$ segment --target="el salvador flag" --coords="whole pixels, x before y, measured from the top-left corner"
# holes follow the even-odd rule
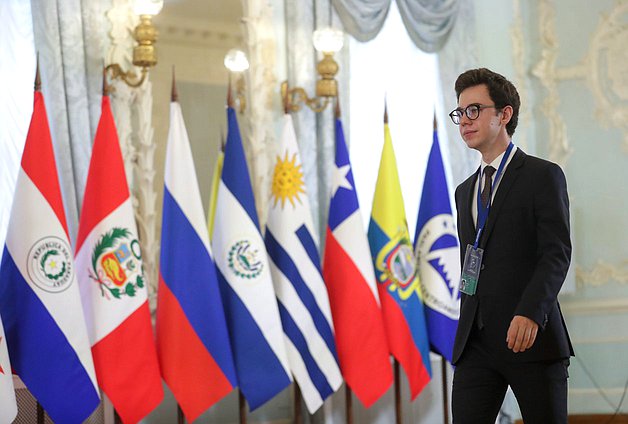
[[[338,363],[331,313],[327,290],[320,271],[320,261],[303,174],[296,136],[291,116],[286,113],[279,152],[276,158],[272,186],[273,199],[270,204],[265,240],[270,261],[272,277],[279,305],[290,367],[310,413],[314,413],[323,404],[324,400],[338,389],[343,382]]]
[[[292,380],[290,373],[277,302],[272,284],[269,264],[259,226],[249,174],[234,109],[228,107],[228,133],[225,151],[223,170],[217,197],[214,230],[212,244],[232,348],[239,385],[252,410],[262,405],[289,385]]]
[[[72,250],[70,244],[51,138],[42,93],[36,90],[32,118],[22,158],[0,271],[0,312],[5,328],[6,340],[12,367],[55,423],[81,423],[87,419],[100,402],[92,356],[76,276]]]
[[[447,181],[436,130],[434,130],[433,141],[428,161],[417,221],[414,246],[422,288],[428,332],[431,349],[451,362],[453,353],[453,346],[460,310],[460,293],[458,289],[460,270],[459,244],[449,194]]]
[[[170,126],[166,156],[157,316],[157,346],[162,376],[172,391],[189,422],[193,421],[203,412],[230,392],[237,385],[235,370],[215,268],[209,245],[208,229],[205,225],[204,213],[188,137],[179,103],[173,100],[170,107]]]

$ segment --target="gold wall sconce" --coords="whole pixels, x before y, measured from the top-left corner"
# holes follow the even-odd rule
[[[157,57],[154,44],[157,40],[158,32],[152,22],[152,18],[160,12],[163,6],[163,0],[135,0],[134,7],[134,11],[139,17],[140,21],[134,30],[134,37],[138,44],[134,47],[133,54],[133,65],[141,68],[141,75],[138,79],[134,71],[130,70],[125,72],[120,65],[116,63],[107,65],[105,69],[110,72],[112,79],[120,79],[131,87],[140,87],[146,78],[149,68],[157,65]]]
[[[241,114],[246,110],[245,88],[245,82],[244,73],[249,67],[249,63],[246,55],[243,51],[236,49],[232,49],[225,55],[224,64],[229,72],[229,93],[232,93],[232,77],[235,90],[235,98],[237,102],[238,110]],[[234,101],[231,96],[229,101]],[[236,105],[230,104],[229,106],[233,107]]]
[[[340,68],[334,58],[334,54],[341,50],[344,42],[344,36],[343,31],[329,27],[324,27],[313,32],[313,43],[316,50],[323,53],[323,59],[318,63],[316,68],[320,77],[316,83],[316,97],[310,98],[304,88],[298,87],[289,88],[287,80],[281,84],[281,97],[286,100],[286,110],[295,112],[300,110],[302,102],[315,112],[320,112],[324,110],[331,101],[331,99],[337,97],[338,93],[337,83],[335,76]]]

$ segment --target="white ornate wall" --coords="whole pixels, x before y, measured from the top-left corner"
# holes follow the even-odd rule
[[[561,296],[561,301],[576,353],[570,368],[569,410],[571,414],[603,413],[612,415],[618,406],[628,379],[628,371],[623,362],[628,346],[628,231],[627,225],[628,193],[628,48],[628,0],[541,0],[537,2],[481,0],[476,3],[480,65],[491,68],[509,77],[519,88],[523,104],[515,141],[528,152],[558,162],[566,172],[572,211],[573,261],[576,271],[575,293]],[[625,400],[621,411],[628,410]]]

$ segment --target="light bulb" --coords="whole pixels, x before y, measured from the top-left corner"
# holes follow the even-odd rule
[[[344,41],[344,36],[341,30],[330,27],[324,27],[313,32],[313,43],[316,50],[320,52],[329,53],[336,53],[342,48]]]
[[[225,56],[224,60],[224,64],[230,71],[235,72],[243,72],[249,68],[249,63],[245,53],[243,51],[236,49],[231,49]]]

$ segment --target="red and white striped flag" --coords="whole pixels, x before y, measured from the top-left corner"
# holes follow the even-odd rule
[[[102,96],[102,112],[94,143],[82,209],[76,246],[76,267],[92,349],[98,384],[108,397],[124,423],[136,423],[153,410],[162,400],[163,393],[151,322],[138,235],[121,152],[108,96]]]

